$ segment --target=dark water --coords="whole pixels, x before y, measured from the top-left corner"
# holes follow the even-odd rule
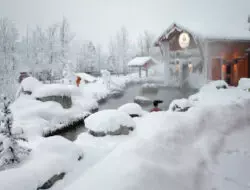
[[[183,89],[167,87],[147,88],[142,88],[142,84],[136,84],[127,88],[125,92],[122,96],[116,98],[112,98],[106,101],[106,102],[99,105],[99,110],[111,109],[115,109],[124,104],[134,102],[134,98],[137,96],[143,96],[148,98],[152,100],[158,99],[164,101],[163,103],[158,106],[163,110],[168,110],[169,105],[171,101],[175,99],[186,98],[192,94],[196,92],[195,91],[190,89]],[[79,128],[70,130],[67,132],[62,133],[61,135],[68,139],[72,141],[76,139],[79,134],[85,132],[86,129],[82,127]],[[148,106],[142,106],[144,110],[149,110],[152,108],[152,104]]]
[[[196,92],[195,91],[190,89],[183,89],[167,87],[149,88],[142,88],[142,85],[136,84],[137,85],[130,86],[126,91],[122,97],[109,99],[108,101],[104,103],[99,105],[99,110],[110,109],[115,109],[124,104],[134,102],[134,98],[137,96],[142,96],[150,99],[151,100],[163,100],[164,102],[165,103],[159,105],[160,109],[167,110],[171,101],[175,99],[186,98],[192,94]],[[146,106],[141,106],[146,110],[150,110],[152,107],[152,105]]]

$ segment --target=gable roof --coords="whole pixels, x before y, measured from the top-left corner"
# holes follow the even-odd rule
[[[128,66],[131,67],[138,67],[143,66],[150,61],[151,63],[155,64],[156,62],[152,57],[148,56],[144,57],[137,57],[133,59],[130,61],[129,60]]]
[[[156,47],[160,41],[164,39],[168,39],[168,38],[173,32],[177,31],[182,32],[184,31],[192,35],[193,37],[202,39],[206,40],[223,41],[225,40],[230,41],[250,41],[250,31],[247,29],[243,27],[242,28],[238,27],[228,28],[223,28],[222,26],[210,27],[210,28],[205,25],[199,24],[191,24],[190,23],[188,27],[175,23],[173,23],[159,36],[155,43]]]

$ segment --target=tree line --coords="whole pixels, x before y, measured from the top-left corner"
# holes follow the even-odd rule
[[[53,24],[44,29],[38,26],[34,29],[27,29],[26,35],[20,37],[18,30],[13,22],[7,18],[0,18],[0,93],[7,89],[11,95],[15,91],[17,83],[16,82],[21,71],[25,72],[28,70],[37,78],[42,81],[49,81],[63,78],[63,71],[71,61],[74,71],[77,72],[100,73],[100,70],[105,68],[115,74],[125,74],[129,72],[127,65],[127,62],[135,56],[145,56],[150,55],[154,37],[153,35],[146,31],[138,37],[138,39],[136,43],[130,39],[129,33],[125,27],[123,27],[111,38],[107,48],[108,52],[103,51],[102,46],[98,44],[96,45],[91,41],[84,42],[79,49],[74,60],[70,57],[72,42],[75,36],[75,34],[71,31],[69,22],[65,17],[59,22]]]

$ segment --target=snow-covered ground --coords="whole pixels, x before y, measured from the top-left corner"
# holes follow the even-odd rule
[[[141,82],[149,80],[156,80],[151,72],[151,78],[139,78],[137,72],[126,76],[111,76],[111,83],[110,87],[106,85],[102,78],[98,78],[96,82],[85,84],[84,82],[78,89],[75,85],[61,84],[41,84],[35,79],[31,77],[28,78],[23,81],[19,90],[17,99],[11,106],[15,120],[14,125],[22,128],[28,137],[41,136],[55,131],[64,127],[89,115],[88,112],[93,110],[98,109],[98,101],[108,98],[113,93],[117,92],[122,93],[127,85],[134,82]],[[46,102],[42,102],[36,99],[51,96],[67,96],[72,98],[72,107],[69,109],[64,109],[59,103],[51,101]],[[29,91],[33,94],[27,95],[23,94],[22,91]]]
[[[242,131],[244,128],[249,130],[250,119],[248,114],[250,110],[250,94],[237,88],[223,89],[215,89],[211,87],[211,93],[204,97],[204,92],[198,93],[200,99],[196,100],[197,104],[185,113],[169,112],[149,113],[141,118],[136,118],[136,129],[131,137],[126,140],[122,139],[120,143],[107,155],[106,155],[93,166],[75,179],[73,183],[67,185],[66,190],[70,190],[82,188],[97,190],[102,189],[164,189],[168,188],[176,190],[191,189],[228,189],[230,183],[234,183],[231,189],[242,189],[249,188],[248,180],[250,176],[244,174],[249,174],[248,169],[243,167],[241,161],[243,155],[245,164],[250,163],[249,152],[250,145],[238,143],[236,151],[228,151],[229,155],[224,157],[223,146],[227,147],[238,138],[232,136],[238,133],[243,137],[245,142],[249,142],[249,136]],[[237,176],[233,170],[229,169],[234,163],[241,166],[241,170],[242,176]],[[229,157],[233,154],[242,154],[241,157],[234,156],[234,160]],[[230,97],[221,102],[226,95]],[[246,149],[239,151],[241,147]],[[218,162],[218,159],[224,158]]]
[[[111,95],[117,92],[121,92],[122,93],[125,89],[126,86],[132,83],[141,83],[149,81],[160,82],[162,82],[162,77],[158,77],[156,72],[155,70],[151,70],[149,78],[145,78],[145,73],[142,74],[144,74],[142,78],[139,78],[138,73],[134,73],[124,76],[111,76],[110,87],[106,84],[105,85],[105,81],[101,78],[98,79],[97,82],[93,83],[84,84],[80,85],[80,87],[85,98],[86,97],[90,97],[95,99],[98,101],[108,98]]]
[[[52,137],[52,140],[42,138],[38,136],[34,137],[38,129],[23,123],[24,128],[29,128],[29,133],[32,138],[28,146],[34,150],[30,159],[18,168],[7,170],[0,174],[0,184],[8,190],[15,190],[17,186],[26,190],[37,188],[52,176],[61,172],[67,173],[63,180],[57,182],[51,189],[56,190],[71,190],[80,189],[103,190],[115,189],[119,190],[132,189],[146,190],[151,189],[195,190],[219,189],[224,190],[241,190],[250,188],[249,183],[250,147],[249,142],[250,128],[250,93],[240,88],[229,87],[222,81],[218,81],[205,85],[197,94],[190,96],[188,99],[174,102],[181,105],[188,103],[191,108],[184,112],[176,112],[168,111],[153,113],[143,113],[141,118],[133,118],[136,128],[129,135],[96,137],[84,132],[73,143],[58,137]],[[32,98],[27,101],[27,96],[20,96],[26,100],[15,103],[15,109],[22,109],[22,104],[39,106]],[[107,89],[100,81],[81,87],[82,92],[87,89],[97,85]],[[41,114],[45,118],[54,113],[46,112],[50,108],[54,109],[55,105],[48,104]],[[125,109],[124,114],[134,111],[135,107],[130,105]],[[13,175],[12,186],[6,177]],[[22,118],[25,122],[25,116],[20,113],[16,118]],[[83,159],[79,161],[75,158],[83,154]],[[61,160],[54,167],[55,158]],[[89,97],[94,94],[94,89],[89,91]],[[45,166],[49,168],[43,173],[41,169]],[[104,128],[107,129],[111,126],[105,124]],[[29,175],[17,175],[22,172]],[[33,114],[32,108],[28,114]],[[93,124],[94,119],[89,123]],[[41,157],[33,155],[43,155]],[[30,177],[32,181],[27,181]]]

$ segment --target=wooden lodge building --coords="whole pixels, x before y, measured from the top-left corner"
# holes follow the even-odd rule
[[[166,81],[173,80],[174,77],[178,85],[182,85],[187,81],[189,76],[195,73],[200,73],[201,78],[197,79],[201,81],[203,76],[204,82],[212,80],[225,80],[230,85],[236,86],[240,78],[250,78],[250,31],[247,29],[239,29],[242,31],[221,31],[219,27],[217,31],[208,32],[204,30],[192,28],[188,28],[174,23],[159,37],[154,45],[160,48],[164,64],[164,69]]]

